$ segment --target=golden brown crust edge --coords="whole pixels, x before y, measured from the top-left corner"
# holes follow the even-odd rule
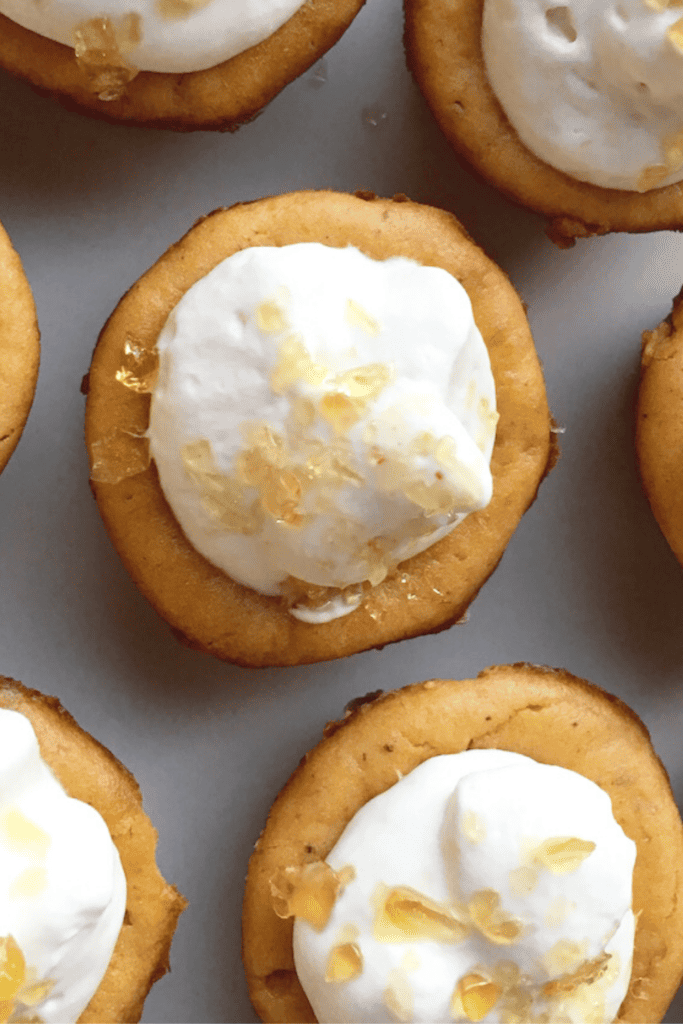
[[[641,359],[641,373],[637,406],[636,429],[636,450],[644,489],[656,520],[679,562],[683,565],[683,467],[680,456],[683,440],[683,289],[674,301],[672,312],[654,331],[644,332]]]
[[[680,898],[683,869],[683,828],[665,770],[651,746],[648,731],[632,710],[612,695],[565,671],[524,664],[488,668],[472,681],[433,680],[356,702],[342,721],[328,724],[321,742],[306,755],[274,803],[249,864],[243,911],[243,957],[251,999],[263,1022],[316,1022],[296,975],[292,955],[292,920],[280,920],[271,909],[269,880],[278,868],[324,858],[358,808],[396,782],[397,771],[405,774],[433,755],[490,747],[519,752],[537,760],[575,770],[599,784],[611,797],[615,818],[638,847],[634,879],[634,912],[639,913],[631,985],[616,1020],[633,1024],[649,1024],[661,1020],[679,984],[683,967],[683,902]]]
[[[573,245],[576,238],[621,231],[683,230],[683,189],[677,184],[643,193],[606,189],[576,180],[541,161],[523,145],[504,113],[488,83],[480,44],[483,0],[405,0],[405,45],[407,62],[435,118],[450,143],[476,172],[514,201],[548,218],[547,233],[560,248]]]
[[[4,230],[0,224],[0,473],[7,463],[19,440],[33,401],[37,379],[40,354],[39,333],[33,296],[20,260]]]
[[[251,245],[278,245],[312,240],[338,246],[353,244],[376,259],[400,254],[446,269],[461,279],[473,302],[475,318],[489,348],[501,414],[493,457],[494,497],[487,509],[472,515],[448,537],[412,560],[370,593],[358,611],[329,623],[314,626],[294,620],[279,602],[238,585],[208,563],[186,541],[164,499],[153,468],[115,484],[93,483],[93,490],[109,534],[134,581],[164,619],[195,648],[249,666],[300,664],[344,656],[389,642],[442,629],[458,620],[500,559],[508,541],[556,455],[541,369],[521,302],[503,272],[474,245],[451,214],[404,200],[380,200],[368,193],[356,196],[327,192],[305,192],[282,195],[217,211],[202,220],[129,290],[106,325],[97,346],[87,384],[86,439],[92,460],[113,438],[143,433],[148,423],[149,397],[131,392],[114,381],[127,337],[142,347],[151,348],[168,314],[189,287],[229,254]]]
[[[140,1020],[145,998],[151,987],[169,968],[169,950],[179,915],[188,904],[181,894],[161,876],[155,861],[157,833],[143,809],[140,790],[132,774],[101,744],[80,727],[57,699],[27,688],[13,680],[0,676],[0,707],[21,712],[29,719],[36,733],[43,758],[70,795],[91,805],[101,814],[117,847],[127,881],[127,901],[124,922],[105,976],[79,1020],[79,1024],[103,1024],[136,1022]]]
[[[366,0],[306,0],[302,7],[269,38],[229,60],[203,71],[181,74],[141,72],[126,88],[120,99],[106,102],[97,98],[86,76],[77,65],[71,48],[44,38],[0,15],[0,65],[14,75],[26,80],[40,93],[53,96],[69,108],[114,122],[184,131],[197,130],[234,130],[253,118],[288,84],[305,71],[337,42],[364,4]]]

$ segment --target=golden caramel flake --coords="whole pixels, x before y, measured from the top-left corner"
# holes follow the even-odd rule
[[[41,866],[34,866],[26,869],[17,876],[9,887],[9,895],[10,899],[34,899],[41,895],[47,886],[47,872],[45,868]]]
[[[432,941],[447,943],[456,943],[462,941],[468,933],[469,929],[455,914],[452,909],[407,886],[400,886],[389,889],[383,887],[378,891],[377,908],[373,928],[374,937],[379,941],[389,943]]]
[[[41,859],[45,857],[51,842],[51,837],[31,821],[17,807],[12,807],[0,818],[0,831],[5,845],[11,852]]]
[[[91,470],[90,479],[96,483],[117,484],[127,478],[143,472],[149,467],[151,460],[147,436],[118,428],[111,434],[93,443],[90,447]]]
[[[424,510],[425,515],[430,516],[451,514],[455,509],[457,502],[456,496],[445,484],[438,480],[431,484],[427,484],[418,479],[405,487],[404,492],[407,499],[420,508]]]
[[[437,440],[431,432],[423,431],[416,435],[409,443],[407,447],[408,454],[412,456],[416,455],[425,457],[433,455],[437,444]]]
[[[513,943],[522,935],[523,929],[522,921],[505,914],[500,907],[500,895],[493,890],[480,890],[473,895],[468,904],[468,911],[472,922],[484,937],[496,945],[508,945]]]
[[[294,421],[297,425],[304,428],[310,426],[314,421],[316,417],[316,411],[315,404],[309,399],[301,397],[296,397],[293,401],[291,407],[291,414]]]
[[[337,872],[322,860],[297,867],[288,867],[281,870],[269,881],[273,908],[277,916],[284,919],[294,916],[302,918],[318,930],[324,928],[329,919],[338,896],[355,875],[354,868],[346,867]]]
[[[118,382],[136,393],[144,394],[152,392],[157,379],[159,365],[158,356],[156,348],[149,349],[134,342],[131,338],[127,337],[124,345],[122,363],[120,368],[116,371],[115,378]]]
[[[452,471],[458,471],[460,467],[457,457],[457,446],[455,440],[448,435],[444,435],[436,444],[433,453],[436,460],[441,466]]]
[[[666,34],[670,42],[679,54],[683,55],[683,18],[681,18],[667,28]]]
[[[363,960],[360,948],[357,943],[346,943],[332,948],[328,960],[325,976],[325,981],[329,982],[340,983],[346,982],[360,975],[363,968]]]
[[[383,1000],[387,1008],[397,1021],[407,1024],[413,1019],[413,1010],[414,1000],[411,986],[404,972],[398,969],[393,969],[389,972],[387,988],[383,991]]]
[[[656,188],[668,177],[670,170],[667,165],[661,164],[659,165],[652,165],[645,167],[638,177],[637,184],[637,191],[644,192]]]
[[[20,990],[26,978],[26,964],[22,951],[12,936],[9,935],[0,939],[0,1000],[4,1002],[11,1002]]]
[[[213,0],[156,0],[155,7],[155,12],[161,17],[168,20],[177,20],[186,18],[209,5]]]
[[[256,310],[255,317],[258,328],[265,333],[272,334],[280,333],[288,329],[289,325],[284,311],[276,301],[272,300],[268,300],[260,304]]]
[[[508,876],[510,891],[513,896],[522,896],[532,892],[538,881],[538,869],[530,866],[521,866],[517,868],[510,870]]]
[[[334,381],[335,386],[352,398],[366,402],[376,399],[392,380],[394,375],[392,367],[382,363],[364,364],[337,376]]]
[[[574,837],[552,837],[540,844],[533,852],[533,860],[538,864],[557,875],[562,875],[574,872],[595,849],[596,843]]]
[[[353,327],[357,327],[369,337],[375,337],[379,335],[381,328],[377,320],[370,315],[361,304],[350,298],[348,298],[346,306],[345,317],[348,324]]]
[[[458,982],[450,1005],[455,1015],[459,1015],[460,1006],[469,1021],[477,1022],[482,1020],[497,1003],[501,994],[500,986],[476,973],[471,973],[461,978]]]
[[[330,424],[337,435],[345,435],[361,418],[361,414],[358,409],[358,403],[341,392],[328,392],[323,395],[319,403],[319,414]]]
[[[547,997],[554,997],[574,992],[581,985],[590,985],[606,974],[612,956],[604,952],[595,958],[584,962],[576,969],[572,973],[566,974],[544,985],[542,994]]]
[[[289,334],[279,345],[277,361],[270,375],[270,385],[275,393],[280,394],[293,384],[303,382],[314,388],[319,387],[328,375],[328,369],[314,362],[304,344],[300,334]]]
[[[222,474],[216,467],[210,443],[204,438],[185,445],[181,452],[181,458],[186,472],[200,492],[202,504],[208,515],[231,532],[247,535],[252,535],[260,530],[263,520],[263,513],[258,501],[247,502],[242,484],[238,481]]]
[[[97,17],[77,24],[73,31],[73,43],[76,62],[89,78],[94,92],[100,100],[109,101],[120,98],[126,86],[139,72],[127,59],[126,55],[138,45],[142,38],[142,21],[139,14],[129,12],[115,23],[109,17]]]
[[[339,598],[347,605],[356,605],[361,601],[363,591],[362,584],[354,584],[344,588],[330,587],[325,587],[309,583],[289,575],[280,585],[281,594],[287,607],[300,606],[313,610],[321,608],[332,601]]]
[[[560,939],[544,955],[544,963],[548,972],[552,976],[559,976],[573,974],[585,958],[586,944],[566,939]]]
[[[472,810],[469,810],[464,813],[462,820],[462,830],[466,838],[473,843],[480,843],[486,838],[486,828],[484,820]]]

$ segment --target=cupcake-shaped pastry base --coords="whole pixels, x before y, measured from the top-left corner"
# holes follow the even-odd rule
[[[503,272],[472,242],[452,215],[399,198],[390,200],[325,192],[302,192],[219,210],[201,221],[146,274],[123,299],[100,335],[87,382],[86,440],[90,455],[92,487],[107,529],[132,578],[165,620],[192,646],[225,659],[250,666],[298,664],[336,658],[404,638],[443,629],[459,619],[493,570],[555,456],[554,441],[541,370],[522,304]],[[164,498],[153,462],[150,466],[143,439],[149,423],[150,399],[140,375],[149,374],[157,337],[172,309],[188,289],[228,256],[251,246],[281,246],[301,242],[320,242],[332,247],[353,246],[377,261],[400,255],[425,265],[443,268],[460,281],[471,300],[475,320],[489,352],[499,417],[492,459],[493,497],[487,508],[471,514],[444,539],[406,561],[365,594],[361,605],[349,615],[316,625],[293,618],[280,598],[262,595],[232,580],[198,553],[186,539]],[[136,353],[138,370],[132,367],[130,352]]]
[[[640,232],[678,229],[683,221],[683,193],[677,184],[643,193],[600,187],[571,177],[539,159],[522,142],[508,120],[489,83],[481,43],[484,0],[405,0],[405,42],[408,64],[434,116],[449,142],[476,172],[512,200],[547,217],[549,237],[561,247],[573,246],[575,239],[617,231]]]
[[[77,61],[74,49],[41,36],[0,15],[0,66],[16,76],[25,79],[41,93],[56,97],[67,107],[112,121],[181,131],[196,130],[234,130],[257,115],[284,87],[304,72],[338,41],[366,0],[306,0],[293,16],[268,38],[231,58],[208,69],[184,73],[140,72],[126,84],[112,88],[110,81],[118,69],[102,63],[102,49]],[[108,39],[103,36],[101,47]]]
[[[683,901],[681,897],[680,866],[683,855],[683,829],[664,768],[653,751],[647,731],[635,714],[615,697],[563,671],[527,665],[492,667],[473,680],[459,682],[435,680],[353,702],[343,720],[327,725],[322,741],[306,755],[276,800],[249,865],[243,912],[243,958],[252,1001],[263,1022],[312,1022],[316,1019],[300,984],[293,962],[292,919],[276,915],[271,884],[285,870],[324,860],[358,810],[430,757],[491,748],[518,753],[544,764],[562,766],[594,782],[610,796],[614,818],[637,848],[633,882],[633,911],[637,919],[632,975],[616,1020],[642,1024],[661,1020],[678,986],[683,970]],[[503,960],[510,946],[494,947]],[[466,1019],[483,1019],[475,1013]]]
[[[140,790],[132,774],[103,746],[81,728],[62,707],[57,699],[26,688],[13,680],[0,677],[0,708],[19,712],[29,720],[37,737],[42,758],[70,796],[94,807],[104,819],[120,857],[127,884],[126,912],[117,943],[105,975],[79,1020],[79,1024],[99,1022],[134,1022],[140,1019],[145,998],[151,987],[169,968],[169,951],[178,918],[186,905],[185,899],[164,880],[157,867],[155,857],[157,833],[143,809]]]
[[[654,330],[644,333],[637,415],[636,447],[643,485],[656,520],[678,560],[683,564],[683,470],[680,454],[683,437],[683,291],[674,301],[671,315]]]
[[[0,473],[6,464],[19,440],[33,400],[39,365],[39,334],[33,298],[20,261],[4,229],[0,225]]]

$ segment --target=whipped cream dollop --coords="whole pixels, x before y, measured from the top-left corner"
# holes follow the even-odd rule
[[[265,595],[291,594],[292,613],[313,623],[346,614],[359,604],[364,581],[378,585],[395,566],[445,536],[469,513],[488,504],[492,493],[490,462],[496,425],[495,391],[488,353],[474,321],[470,301],[462,286],[442,268],[426,267],[401,257],[378,262],[353,249],[307,243],[278,247],[255,247],[235,253],[188,290],[171,314],[158,339],[159,371],[152,397],[148,434],[162,489],[182,529],[194,548],[235,580]],[[335,588],[322,602],[314,600],[315,588]]]
[[[92,807],[68,796],[41,757],[35,733],[27,717],[17,712],[0,709],[0,1021],[39,1019],[49,1024],[76,1022],[104,976],[122,925],[126,901],[126,882],[118,854],[103,819]]]
[[[216,65],[255,45],[270,36],[302,6],[303,0],[49,0],[0,0],[0,13],[33,32],[74,48],[79,44],[78,33],[90,22],[100,35],[100,45],[112,40],[119,45],[121,56],[137,69],[145,71],[180,73],[203,70]],[[97,28],[103,19],[107,20],[109,32]]]
[[[629,986],[635,926],[632,910],[632,875],[637,849],[614,819],[609,796],[590,780],[569,770],[538,763],[522,755],[496,750],[475,750],[430,758],[357,812],[325,861],[343,881],[326,924],[315,927],[299,915],[294,922],[294,958],[298,976],[320,1023],[343,1022],[561,1021],[603,1024],[614,1020]]]
[[[607,188],[644,191],[683,180],[683,10],[667,0],[571,0],[557,5],[548,0],[484,0],[482,46],[488,79],[502,108],[524,145],[543,161],[577,179]]]

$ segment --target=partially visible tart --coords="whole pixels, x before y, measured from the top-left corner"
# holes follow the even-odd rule
[[[0,473],[6,464],[19,440],[33,400],[37,378],[40,354],[38,325],[32,293],[19,258],[2,226],[0,224]]]
[[[91,57],[86,50],[84,59],[77,60],[74,48],[36,34],[0,14],[0,67],[29,82],[39,92],[56,98],[69,108],[115,122],[178,130],[234,130],[255,117],[283,88],[307,69],[338,41],[366,0],[306,0],[290,19],[266,39],[223,62],[203,70],[181,73],[142,71],[121,87],[109,88],[106,76],[117,78],[118,65],[128,66],[126,57],[105,58],[110,33],[96,27]],[[190,12],[194,5],[190,2],[175,5]]]
[[[644,333],[641,360],[641,373],[637,411],[636,448],[643,486],[654,515],[663,533],[679,562],[683,563],[683,460],[680,455],[683,442],[683,290],[674,301],[671,315],[653,330]]]
[[[157,868],[155,856],[157,833],[143,809],[140,790],[132,774],[104,747],[80,727],[55,698],[27,688],[12,679],[0,677],[0,708],[19,712],[29,720],[37,737],[42,758],[70,796],[94,807],[104,819],[120,857],[127,884],[126,910],[120,933],[105,975],[79,1020],[79,1024],[94,1024],[98,1022],[135,1022],[141,1018],[145,998],[153,983],[169,970],[169,951],[178,918],[187,904],[176,888],[165,881]]]
[[[508,751],[585,776],[608,794],[616,823],[636,845],[632,906],[637,921],[630,985],[615,1020],[635,1024],[661,1021],[683,974],[683,906],[679,868],[683,854],[683,827],[665,770],[654,752],[645,726],[627,706],[610,694],[562,670],[521,664],[488,668],[472,681],[434,680],[386,693],[372,693],[351,703],[342,721],[328,723],[319,744],[307,753],[275,801],[249,864],[243,910],[243,959],[252,1003],[263,1022],[316,1022],[294,966],[292,901],[287,908],[282,878],[296,880],[307,867],[324,861],[358,811],[430,758],[475,750]],[[311,910],[321,908],[328,913],[341,887],[353,884],[353,863],[344,877],[310,909],[301,890],[297,911],[319,928],[326,920],[316,921]],[[454,1019],[465,1020],[495,1019],[492,1015],[465,1012]],[[494,959],[504,960],[511,945],[493,946]],[[428,946],[417,946],[419,959],[429,954]],[[395,1019],[391,1013],[373,1019]],[[394,828],[396,844],[402,837]],[[595,1014],[585,1019],[603,1020]]]
[[[506,116],[489,83],[481,43],[484,0],[405,0],[405,45],[408,64],[434,116],[449,142],[472,169],[512,200],[546,217],[549,237],[561,247],[569,247],[579,238],[619,231],[636,232],[679,229],[683,223],[683,193],[678,183],[644,192],[601,187],[575,179],[538,158],[524,145]]]
[[[301,192],[274,197],[216,212],[203,219],[126,294],[102,332],[87,380],[86,440],[90,455],[92,487],[107,529],[132,578],[162,616],[191,646],[231,661],[252,666],[299,664],[335,658],[404,638],[442,629],[457,621],[496,566],[517,523],[532,501],[556,454],[542,374],[522,304],[503,272],[479,250],[452,215],[404,199],[382,200],[367,192],[355,196],[328,192]],[[166,319],[187,290],[228,256],[252,246],[281,246],[301,242],[321,242],[331,247],[353,246],[376,261],[399,255],[447,271],[464,285],[490,358],[500,415],[491,463],[494,496],[486,508],[472,514],[440,541],[404,562],[380,583],[367,591],[359,608],[344,617],[313,625],[292,617],[282,600],[242,586],[207,561],[189,543],[168,506],[145,448],[155,344]]]

